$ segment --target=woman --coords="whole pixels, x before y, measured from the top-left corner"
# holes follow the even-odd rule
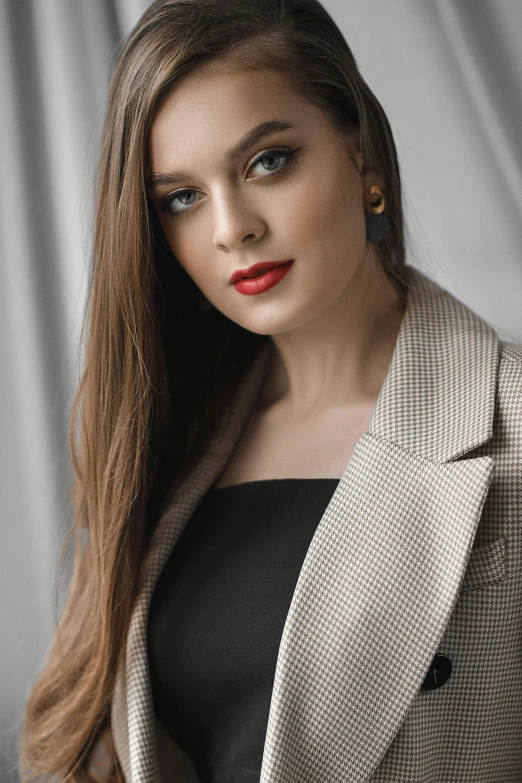
[[[71,419],[81,412],[78,448],[70,437],[76,475],[76,561],[68,600],[42,672],[27,701],[21,761],[24,782],[43,772],[67,781],[324,783],[332,781],[454,781],[473,783],[522,781],[522,570],[521,565],[522,347],[499,340],[498,333],[456,298],[405,261],[399,168],[389,124],[336,25],[316,0],[161,0],[147,10],[122,48],[111,84],[99,166],[96,229],[84,374]]]

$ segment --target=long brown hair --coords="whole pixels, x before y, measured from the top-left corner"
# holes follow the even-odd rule
[[[96,218],[92,265],[82,335],[86,336],[81,379],[73,401],[69,427],[69,446],[74,473],[71,497],[74,518],[62,552],[74,541],[73,573],[66,601],[43,667],[26,701],[20,747],[20,769],[24,783],[52,774],[64,783],[97,780],[91,764],[93,748],[102,737],[107,737],[112,771],[109,780],[124,780],[110,740],[110,707],[116,675],[140,581],[141,569],[155,524],[169,494],[202,453],[236,384],[268,337],[248,332],[215,309],[205,313],[197,308],[198,289],[171,254],[145,190],[147,136],[154,114],[164,97],[189,73],[218,60],[235,68],[270,68],[286,75],[296,92],[323,110],[337,130],[347,133],[359,128],[365,172],[377,171],[385,181],[389,233],[377,247],[384,269],[403,296],[407,296],[400,175],[392,133],[384,111],[359,72],[354,56],[334,21],[316,0],[160,0],[147,9],[121,48],[111,80],[96,179]]]

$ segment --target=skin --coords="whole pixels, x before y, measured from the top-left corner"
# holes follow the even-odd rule
[[[147,173],[160,174],[184,168],[192,175],[181,182],[147,188],[172,253],[211,303],[229,318],[254,333],[270,335],[275,347],[274,360],[260,399],[265,437],[272,442],[285,431],[301,447],[297,433],[328,432],[332,435],[344,426],[354,432],[350,448],[364,431],[389,367],[404,312],[395,289],[384,273],[373,244],[366,240],[363,193],[373,183],[385,184],[376,173],[360,177],[362,163],[357,134],[342,139],[323,112],[294,93],[283,75],[268,70],[234,71],[212,67],[190,75],[167,96],[154,117],[149,134]],[[295,262],[286,277],[272,289],[253,297],[240,294],[228,281],[233,271],[259,261],[291,259]],[[256,125],[268,120],[286,120],[295,126],[262,139],[231,164],[225,160],[225,151]],[[340,441],[337,465],[323,461],[325,475],[341,475],[350,449]],[[310,467],[295,463],[293,473],[319,472],[320,454],[312,452]],[[160,213],[162,199],[176,191],[180,197]],[[299,151],[289,160],[277,156],[280,148]],[[331,437],[324,448],[333,450]]]

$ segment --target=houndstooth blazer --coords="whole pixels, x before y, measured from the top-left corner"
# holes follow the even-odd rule
[[[280,642],[264,750],[260,783],[522,783],[522,345],[500,341],[497,333],[461,301],[410,265],[411,290],[389,369],[366,431],[361,437],[314,534],[300,572]],[[197,780],[190,762],[154,716],[146,651],[146,621],[152,591],[166,560],[202,496],[220,474],[236,445],[269,367],[271,342],[261,349],[220,424],[220,431],[192,473],[176,490],[158,524],[144,568],[144,586],[135,606],[112,702],[112,736],[127,783],[191,783]]]

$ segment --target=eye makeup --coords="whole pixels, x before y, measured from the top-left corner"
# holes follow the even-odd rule
[[[271,148],[262,152],[257,156],[249,167],[249,171],[265,158],[282,158],[285,162],[282,166],[274,171],[269,171],[265,174],[252,178],[257,181],[269,179],[283,173],[294,160],[296,155],[303,148],[301,147],[292,149],[284,148]],[[160,202],[159,210],[160,214],[167,212],[173,217],[185,213],[190,212],[199,201],[197,201],[192,204],[188,205],[186,209],[176,210],[169,209],[171,203],[176,199],[187,193],[195,193],[196,191],[191,188],[183,188],[166,195]]]

